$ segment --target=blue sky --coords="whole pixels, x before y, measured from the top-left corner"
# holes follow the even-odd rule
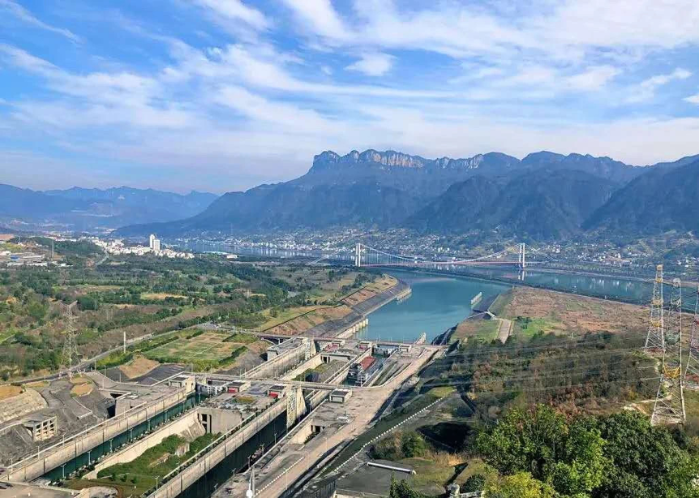
[[[125,185],[184,191],[193,189],[223,192],[294,178],[309,169],[314,155],[328,149],[341,153],[369,148],[398,150],[430,157],[465,157],[496,150],[520,157],[539,149],[610,156],[625,162],[642,165],[699,153],[699,3],[695,0],[495,0],[489,1],[331,0],[102,0],[0,0],[0,182],[36,189]]]

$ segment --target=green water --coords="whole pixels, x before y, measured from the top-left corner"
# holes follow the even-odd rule
[[[412,294],[408,299],[401,302],[393,301],[369,315],[369,326],[361,331],[360,337],[375,340],[411,341],[416,339],[424,332],[429,342],[437,336],[472,314],[471,299],[481,291],[484,298],[501,292],[509,288],[509,285],[472,279],[413,272],[389,271],[391,275],[405,281],[411,286]]]
[[[407,282],[412,287],[412,296],[404,302],[392,302],[369,315],[369,326],[360,333],[360,337],[375,340],[389,340],[414,341],[425,331],[428,342],[472,314],[470,299],[481,291],[484,297],[504,291],[516,284],[521,284],[572,293],[639,304],[649,304],[653,288],[652,282],[608,276],[604,277],[547,272],[528,270],[522,273],[515,269],[468,268],[468,275],[453,272],[433,273],[414,271],[386,270],[390,274]],[[696,300],[696,289],[684,288],[683,293],[683,308],[693,312]],[[665,298],[667,303],[671,293],[670,286],[665,285]]]

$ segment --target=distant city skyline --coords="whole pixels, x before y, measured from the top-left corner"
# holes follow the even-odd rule
[[[127,186],[184,192],[195,190],[221,193],[294,178],[309,170],[314,155],[329,149],[344,155],[352,149],[391,149],[432,158],[437,156],[466,157],[497,150],[517,157],[540,150],[610,156],[625,163],[643,165],[699,153],[699,29],[699,3],[694,0],[653,1],[649,0],[552,0],[528,2],[373,0],[340,1],[320,0],[179,0],[104,2],[81,0],[62,3],[33,0],[0,0],[0,182],[32,189]]]

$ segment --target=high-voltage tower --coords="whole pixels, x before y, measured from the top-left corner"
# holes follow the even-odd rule
[[[664,346],[662,358],[662,374],[651,420],[651,425],[684,423],[686,419],[683,387],[684,381],[682,367],[682,340],[683,336],[682,315],[682,289],[680,279],[676,278],[673,282],[672,294],[670,300],[668,314],[664,330],[663,342]]]
[[[652,297],[651,304],[650,320],[648,332],[644,348],[648,352],[660,353],[665,350],[664,318],[663,265],[657,265]]]
[[[72,312],[73,303],[67,307],[65,315],[66,323],[66,335],[62,355],[62,363],[64,368],[61,372],[62,374],[66,374],[68,378],[72,378],[73,372],[72,373],[73,360],[78,358],[77,344],[76,342],[74,324],[74,318]]]
[[[689,352],[685,372],[685,387],[692,389],[699,389],[699,332],[698,328],[699,320],[699,289],[698,287],[697,292],[695,308],[689,342]]]

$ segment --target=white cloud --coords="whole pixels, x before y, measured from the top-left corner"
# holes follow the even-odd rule
[[[89,125],[104,126],[114,124],[126,124],[143,127],[177,128],[196,125],[197,119],[193,112],[183,108],[174,101],[163,100],[167,95],[165,87],[155,79],[128,72],[75,74],[65,71],[50,63],[15,47],[0,44],[0,60],[5,60],[18,68],[45,78],[47,86],[59,95],[55,101],[23,101],[11,103],[16,117],[25,122],[33,121],[59,127],[79,127]]]
[[[568,86],[576,90],[589,91],[593,91],[598,90],[607,85],[614,78],[621,73],[620,69],[609,65],[589,67],[585,72],[568,77],[567,82]]]
[[[26,9],[14,1],[12,0],[0,0],[0,22],[3,16],[2,13],[3,11],[28,25],[50,32],[60,35],[74,42],[80,42],[81,38],[76,35],[68,29],[54,27],[40,20],[33,15]]]
[[[391,70],[395,58],[389,54],[377,53],[372,53],[368,54],[365,54],[357,61],[347,66],[345,69],[360,72],[370,76],[382,76]]]
[[[658,88],[676,80],[683,80],[689,78],[692,74],[691,72],[682,68],[677,68],[672,73],[653,76],[643,81],[639,84],[631,88],[625,100],[626,103],[638,103],[650,100],[654,98]]]
[[[353,36],[345,25],[339,14],[335,11],[330,0],[282,0],[294,13],[297,18],[308,28],[318,35],[332,39],[339,40],[347,40]]]
[[[246,5],[240,0],[194,0],[196,4],[211,10],[214,14],[228,21],[242,21],[256,29],[265,29],[270,26],[270,22],[261,11]]]
[[[683,100],[690,103],[699,105],[699,94],[697,94],[692,96],[684,98]]]

